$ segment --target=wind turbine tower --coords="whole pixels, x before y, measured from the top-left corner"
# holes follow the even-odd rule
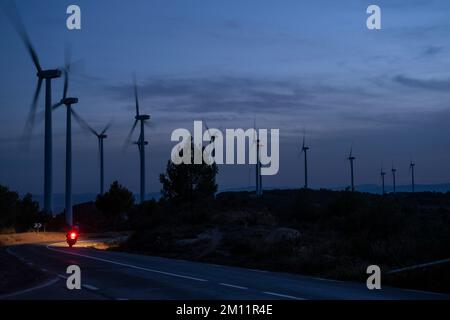
[[[396,174],[397,170],[393,165],[391,171],[392,172],[393,184],[393,192],[396,193]]]
[[[385,177],[386,173],[383,169],[383,167],[381,167],[380,176],[381,174],[382,184],[382,194],[385,195]]]
[[[111,125],[111,122],[108,123],[104,129],[100,132],[98,132],[91,127],[76,113],[72,110],[73,111],[73,115],[75,118],[83,128],[90,132],[97,137],[98,141],[99,151],[99,158],[100,166],[99,164],[100,172],[100,177],[99,181],[100,185],[99,191],[100,189],[100,195],[104,195],[104,140],[108,137],[106,134]]]
[[[410,164],[411,180],[412,193],[416,192],[415,191],[415,173],[414,168],[415,170],[415,164],[411,159]]]
[[[302,152],[304,155],[304,188],[307,189],[308,189],[308,168],[307,155],[308,150],[309,152],[310,147],[306,145],[305,136],[303,138]]]
[[[61,71],[58,69],[51,69],[43,70],[40,64],[38,56],[33,46],[32,45],[25,27],[20,16],[17,11],[14,5],[11,5],[11,9],[7,13],[11,22],[24,43],[33,62],[37,71],[36,75],[38,80],[29,114],[25,131],[27,136],[30,136],[33,128],[37,105],[38,100],[43,81],[45,80],[45,126],[44,159],[44,211],[51,214],[53,209],[52,202],[52,123],[52,80],[61,77]]]
[[[350,163],[351,173],[351,191],[353,192],[355,191],[354,180],[354,160],[356,159],[353,155],[353,151],[351,148],[348,159]]]
[[[140,123],[140,132],[139,139],[136,143],[139,149],[140,159],[140,203],[143,203],[145,200],[145,146],[149,144],[145,139],[145,129],[146,121],[150,120],[150,116],[145,114],[140,114],[139,105],[138,93],[136,79],[134,79],[134,91],[136,111],[135,121],[133,126],[128,136],[127,141],[130,141],[131,136],[133,133],[138,123]]]
[[[69,226],[73,226],[72,196],[72,120],[72,116],[73,112],[72,105],[77,104],[78,102],[78,98],[71,97],[67,97],[70,67],[70,63],[66,54],[66,64],[64,72],[64,84],[63,97],[60,102],[53,106],[52,111],[63,105],[67,106],[66,107],[66,161],[65,194],[65,200],[66,222]]]
[[[263,193],[262,188],[262,179],[261,170],[260,153],[260,149],[262,145],[260,144],[260,140],[257,132],[256,125],[256,120],[254,123],[254,139],[253,144],[257,145],[256,146],[256,163],[255,168],[256,172],[255,176],[256,184],[256,197],[261,197]]]

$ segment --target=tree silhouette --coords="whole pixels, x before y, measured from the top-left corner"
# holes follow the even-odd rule
[[[161,192],[163,199],[176,203],[183,203],[188,202],[191,204],[199,199],[210,198],[214,197],[218,187],[216,183],[216,176],[218,172],[218,168],[216,164],[208,164],[202,161],[202,164],[194,164],[194,152],[199,151],[197,146],[191,143],[191,164],[184,164],[184,163],[177,165],[170,160],[168,161],[165,173],[160,175],[160,181],[162,184],[162,188]],[[180,157],[184,154],[180,149]],[[205,151],[203,147],[201,151]]]
[[[127,189],[121,185],[116,181],[114,181],[109,190],[109,191],[102,195],[98,195],[96,201],[96,205],[97,209],[103,213],[105,217],[110,218],[110,221],[112,221],[114,229],[117,229],[119,221],[125,214],[129,213],[134,205],[134,197],[132,193]]]

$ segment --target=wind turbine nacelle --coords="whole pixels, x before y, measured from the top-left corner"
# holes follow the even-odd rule
[[[37,75],[39,78],[50,79],[57,78],[61,77],[62,73],[61,70],[57,69],[52,69],[54,70],[43,70],[37,73]]]
[[[98,138],[101,139],[106,139],[108,136],[105,134],[101,134],[103,135],[99,135]]]
[[[150,119],[150,116],[148,115],[139,115],[134,118],[139,121],[140,120],[145,121]]]
[[[77,99],[79,98],[74,98],[70,97],[68,98],[62,99],[62,101],[61,102],[66,105],[68,105],[77,104],[79,100]]]
[[[142,144],[141,143],[140,141],[135,141],[137,142],[133,142],[133,144],[138,145],[138,146]],[[143,145],[144,143],[144,145],[148,145],[148,141],[144,141]]]

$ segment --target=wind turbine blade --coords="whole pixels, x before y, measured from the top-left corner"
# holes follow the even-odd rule
[[[33,129],[38,100],[40,91],[42,86],[42,82],[43,82],[42,78],[39,78],[34,95],[31,107],[27,121],[26,127],[26,131],[30,131],[30,135],[32,130]]]
[[[52,111],[56,110],[57,108],[63,105],[63,104],[64,103],[60,102],[55,104],[52,106]]]
[[[214,143],[216,138],[215,136],[211,136],[211,133],[209,128],[205,119],[202,119],[203,123],[204,123],[210,138],[213,143]]]
[[[112,125],[112,121],[110,121],[103,130],[100,134],[101,135],[105,134],[111,126]]]
[[[144,125],[149,128],[154,128],[155,124],[153,123],[151,123],[144,121]]]
[[[257,144],[257,139],[256,124],[256,119],[254,119],[253,129],[254,129],[253,135],[254,134],[252,146],[254,144]]]
[[[32,45],[27,32],[24,24],[19,14],[14,2],[11,2],[9,10],[5,9],[5,12],[14,28],[21,38],[25,45],[29,53],[38,72],[42,71],[38,56],[33,46]]]
[[[67,96],[68,89],[69,83],[69,74],[71,70],[71,49],[69,45],[67,44],[65,45],[64,56],[65,63],[64,70],[64,81],[63,98],[66,98]]]
[[[204,123],[207,130],[209,133],[210,130],[205,119],[202,119],[203,123]]]
[[[64,49],[64,53],[65,69],[69,72],[70,72],[71,66],[71,61],[72,53],[71,46],[68,44],[66,44]]]
[[[139,116],[139,104],[138,93],[136,77],[137,76],[133,75],[134,89],[135,102],[136,110],[136,115]]]
[[[64,93],[63,97],[66,98],[67,96],[69,81],[69,75],[71,71],[71,47],[67,44],[66,43],[64,52],[65,56],[65,65],[64,70],[65,68],[64,76],[65,74],[64,85]]]
[[[131,139],[131,137],[138,123],[138,119],[137,121],[136,119],[129,133],[125,142],[125,146],[129,144]]]
[[[82,128],[88,131],[97,136],[98,136],[97,132],[91,127],[87,124],[87,122],[80,117],[77,112],[76,113],[72,107],[71,109],[71,113]]]
[[[63,98],[64,100],[67,96],[68,89],[68,85],[69,79],[68,80],[69,74],[67,69],[65,70],[64,71],[64,85],[63,94]]]

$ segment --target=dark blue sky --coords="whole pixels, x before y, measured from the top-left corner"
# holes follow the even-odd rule
[[[158,174],[163,171],[173,145],[169,138],[172,130],[182,127],[191,128],[193,120],[206,119],[210,127],[235,128],[252,126],[255,117],[260,127],[280,128],[281,140],[280,170],[279,175],[263,179],[266,186],[299,186],[303,180],[299,155],[300,136],[306,127],[311,145],[310,181],[313,187],[347,185],[348,181],[348,164],[345,159],[352,143],[356,157],[356,184],[378,183],[381,162],[389,169],[393,160],[399,169],[399,183],[408,183],[408,164],[411,156],[416,161],[417,183],[440,183],[450,181],[449,120],[450,116],[450,2],[417,0],[361,1],[263,1],[259,0],[149,1],[91,0],[87,1],[21,0],[17,4],[44,67],[62,66],[65,43],[71,44],[76,65],[69,93],[80,98],[77,111],[96,128],[101,129],[110,119],[114,120],[106,146],[106,181],[118,180],[134,191],[138,191],[138,148],[132,147],[122,154],[122,144],[133,121],[132,72],[136,71],[139,83],[142,109],[152,115],[154,126],[148,133],[148,191],[159,191]],[[17,35],[3,14],[0,23],[0,71],[0,183],[22,192],[42,193],[43,177],[43,123],[35,127],[30,152],[20,151],[19,139],[27,116],[36,80],[34,67]],[[98,187],[97,140],[85,134],[74,124],[74,193],[96,192]],[[64,190],[64,157],[65,113],[62,109],[54,113],[54,179],[56,193]],[[247,166],[222,166],[218,181],[222,189],[253,184],[253,171]],[[82,31],[68,31],[65,25],[66,9],[69,4],[78,4],[82,10]],[[366,27],[366,9],[369,4],[378,4],[382,10],[382,31],[369,31]],[[54,100],[60,99],[62,80],[54,85]],[[43,110],[43,94],[39,108]]]

